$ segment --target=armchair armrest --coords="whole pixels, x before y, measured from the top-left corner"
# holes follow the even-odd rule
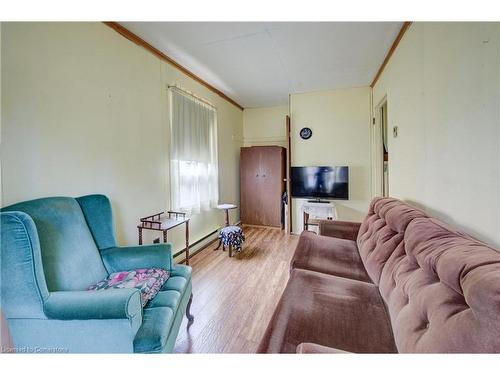
[[[345,351],[338,349],[317,344],[311,343],[302,343],[298,345],[296,349],[296,353],[301,354],[349,354],[350,352]]]
[[[124,271],[141,268],[159,268],[171,271],[173,264],[173,259],[172,255],[171,244],[168,243],[164,244],[159,244],[135,246],[113,247],[101,251],[101,255],[105,266],[109,273]]]
[[[142,321],[142,309],[140,293],[138,289],[130,288],[124,288],[122,289],[110,289],[99,291],[63,291],[50,293],[48,298],[44,303],[44,312],[49,319],[66,320],[112,319],[127,319],[131,321],[138,317]]]
[[[356,241],[361,223],[343,221],[331,220],[320,220],[319,225],[319,234],[321,235]]]

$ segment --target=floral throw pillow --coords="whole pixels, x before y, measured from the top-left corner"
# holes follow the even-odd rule
[[[169,276],[169,272],[162,269],[156,269],[137,269],[129,271],[123,271],[110,274],[107,278],[89,287],[88,290],[103,290],[111,288],[135,288],[140,289],[142,306],[145,306],[148,301],[154,298],[163,285],[167,280]]]

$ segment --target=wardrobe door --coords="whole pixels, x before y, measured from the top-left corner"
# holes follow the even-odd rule
[[[242,147],[240,155],[240,188],[241,222],[247,224],[260,224],[259,217],[259,211],[261,210],[259,185],[261,172],[260,167],[261,166],[259,149],[255,147]]]
[[[241,148],[240,167],[240,193],[241,217],[242,223],[268,226],[281,227],[281,196],[284,190],[285,155],[284,148],[276,146],[256,146]]]
[[[261,147],[261,174],[259,183],[261,208],[260,219],[261,225],[281,227],[281,197],[283,190],[283,148],[275,146]]]

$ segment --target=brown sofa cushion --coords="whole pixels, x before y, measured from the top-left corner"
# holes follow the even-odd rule
[[[289,281],[287,285],[259,347],[258,352],[263,353],[295,353],[298,345],[304,342],[309,342],[342,350],[359,353],[390,353],[396,350],[384,304],[376,286],[372,284],[295,268],[291,273]]]
[[[420,217],[409,224],[404,237],[404,247],[398,247],[386,263],[380,279],[380,291],[387,304],[391,318],[396,344],[400,352],[459,352],[463,353],[476,352],[500,352],[500,252],[434,219]]]
[[[350,352],[348,352],[334,348],[324,346],[312,343],[302,343],[297,346],[296,353],[299,354],[350,354]]]
[[[368,213],[360,227],[357,242],[359,252],[366,270],[371,279],[375,284],[379,283],[380,277],[384,264],[395,250],[401,250],[404,245],[403,240],[404,233],[409,223],[416,218],[426,217],[425,213],[394,198],[376,198],[372,200]]]
[[[300,236],[291,264],[291,268],[298,268],[354,279],[369,282],[371,281],[364,267],[357,249],[356,242],[348,240],[329,237],[318,235],[312,232],[304,231]]]

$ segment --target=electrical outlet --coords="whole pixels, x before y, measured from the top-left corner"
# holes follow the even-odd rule
[[[398,137],[398,126],[394,126],[393,129],[393,137],[396,138]]]

